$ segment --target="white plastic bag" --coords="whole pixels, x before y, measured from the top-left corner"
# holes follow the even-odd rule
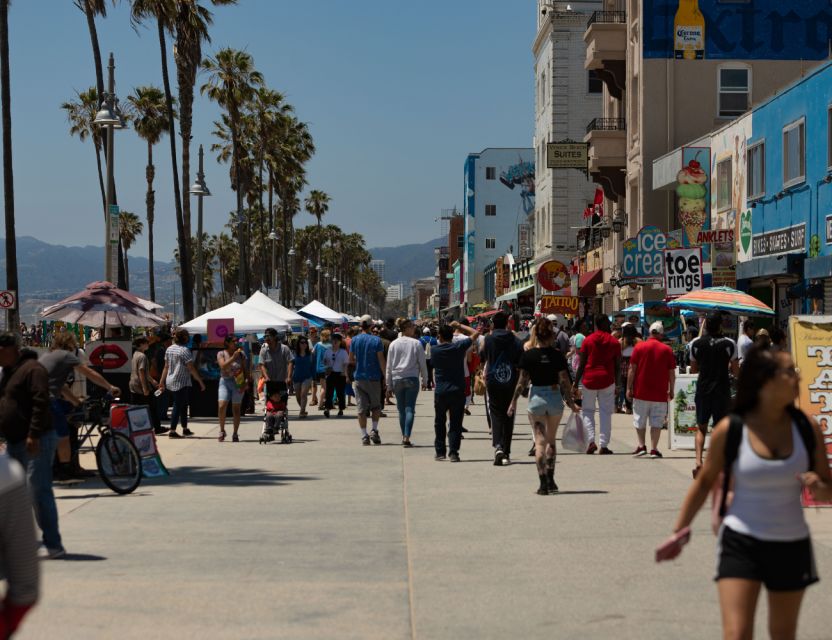
[[[573,413],[569,418],[564,429],[561,440],[562,447],[573,452],[583,453],[586,449],[587,445],[586,441],[586,437],[581,416],[577,413]]]

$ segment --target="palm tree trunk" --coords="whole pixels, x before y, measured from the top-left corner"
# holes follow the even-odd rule
[[[98,177],[102,200],[102,207],[106,222],[107,209],[106,204],[106,194],[102,170],[101,157],[101,149],[99,145],[94,143],[94,145],[96,156],[97,169]]]
[[[148,268],[149,290],[150,300],[155,302],[155,280],[154,257],[153,229],[155,213],[155,193],[153,189],[153,183],[155,175],[155,167],[153,163],[152,148],[152,144],[148,141],[148,163],[146,171],[147,186],[146,203],[146,212],[148,231]]]
[[[96,78],[96,86],[98,93],[99,100],[101,100],[105,92],[103,73],[103,68],[100,49],[95,21],[95,16],[89,0],[84,0],[84,10],[90,35],[93,54]]]
[[[2,113],[3,178],[4,192],[5,223],[6,277],[6,289],[17,293],[19,299],[18,274],[16,251],[16,242],[12,153],[10,87],[10,62],[8,16],[9,0],[0,0],[0,98]],[[19,303],[16,307],[7,311],[6,329],[17,333],[19,326]]]
[[[192,267],[190,257],[189,244],[185,232],[182,207],[182,201],[179,184],[175,137],[175,124],[173,113],[172,96],[168,71],[164,26],[161,20],[157,19],[158,34],[160,46],[163,83],[165,93],[169,125],[169,138],[170,142],[176,218],[178,247],[180,255],[180,280],[183,291],[193,291]],[[193,318],[193,296],[183,296],[183,311],[186,320]]]

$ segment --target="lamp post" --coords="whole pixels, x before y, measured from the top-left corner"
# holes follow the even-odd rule
[[[293,246],[288,250],[289,266],[289,307],[295,307],[295,283],[293,278],[294,276],[294,262],[296,253]]]
[[[102,97],[102,104],[94,119],[93,124],[99,127],[106,127],[106,182],[105,267],[105,281],[116,282],[114,277],[118,272],[118,248],[120,235],[119,230],[119,211],[115,199],[114,170],[114,130],[126,128],[126,123],[119,110],[115,90],[114,72],[115,68],[114,57],[110,52],[108,68],[108,86],[107,91]]]
[[[311,259],[307,258],[305,262],[307,274],[307,284],[306,297],[305,302],[307,303],[311,301],[312,283],[312,264]]]
[[[321,273],[322,267],[319,260],[316,266],[316,297],[321,298],[321,278],[322,274]]]
[[[268,235],[268,240],[272,241],[271,262],[272,284],[273,290],[277,281],[276,258],[276,242],[278,239],[278,235],[274,229]]]
[[[329,281],[331,276],[327,270],[324,274],[324,279],[325,285],[323,299],[324,297],[323,303],[327,305],[329,304]]]
[[[198,197],[197,246],[196,250],[197,306],[197,315],[201,315],[205,312],[204,303],[204,276],[203,231],[203,197],[212,195],[211,194],[204,180],[203,163],[204,157],[203,146],[199,145],[198,159],[198,170],[195,182],[190,186],[189,193]]]

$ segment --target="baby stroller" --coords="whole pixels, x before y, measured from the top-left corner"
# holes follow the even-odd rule
[[[289,431],[288,422],[288,391],[284,388],[271,389],[267,387],[267,391],[268,395],[265,408],[263,429],[259,440],[260,444],[266,444],[275,441],[278,436],[281,443],[287,444],[292,442],[292,436]]]

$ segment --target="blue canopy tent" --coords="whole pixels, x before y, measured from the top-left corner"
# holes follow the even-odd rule
[[[644,303],[638,303],[633,305],[622,310],[622,312],[627,313],[631,313],[633,314],[638,313],[643,320],[644,316]],[[685,309],[680,311],[682,315],[687,318],[691,318],[696,317],[696,313],[697,312]]]

